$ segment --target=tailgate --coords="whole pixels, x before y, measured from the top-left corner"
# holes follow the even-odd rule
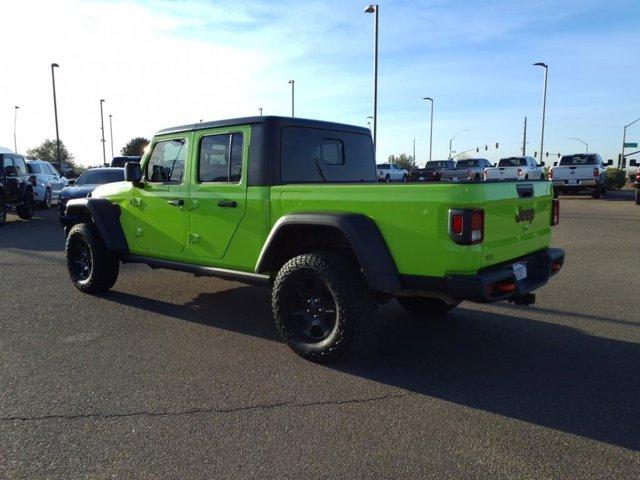
[[[487,174],[487,179],[518,179],[517,171],[517,167],[493,167],[495,168],[490,168],[486,170]]]
[[[572,167],[574,166],[553,167],[553,180],[573,180],[582,179],[591,180],[595,178],[593,174],[595,166],[591,165],[589,166],[580,166]]]
[[[551,230],[552,189],[550,183],[545,181],[535,181],[533,182],[512,182],[485,184],[484,201],[482,207],[485,213],[485,237],[482,246],[482,268],[515,259],[549,246]]]

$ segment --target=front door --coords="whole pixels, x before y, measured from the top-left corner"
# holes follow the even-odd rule
[[[134,243],[132,251],[153,256],[167,257],[183,252],[187,239],[189,216],[187,211],[189,158],[193,133],[159,137],[151,147],[149,158],[144,167],[143,179],[140,187],[133,189],[132,203],[135,211]]]
[[[247,168],[247,156],[250,132],[250,127],[234,127],[230,129],[213,129],[196,132],[194,143],[198,147],[194,159],[194,169],[190,197],[190,233],[189,238],[190,248],[193,254],[200,257],[214,259],[222,258],[244,214],[246,208]]]

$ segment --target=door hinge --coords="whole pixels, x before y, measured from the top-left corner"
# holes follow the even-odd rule
[[[192,210],[197,209],[199,205],[199,201],[196,199],[191,199],[189,205],[189,209]]]
[[[140,206],[141,204],[141,199],[139,198],[132,198],[130,202],[131,206]]]
[[[134,237],[142,237],[143,235],[143,229],[140,227],[136,227],[134,231]]]
[[[188,234],[188,244],[194,244],[199,243],[200,239],[200,235],[192,233]]]

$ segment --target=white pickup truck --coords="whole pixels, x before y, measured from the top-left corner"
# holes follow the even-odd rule
[[[560,193],[577,193],[584,190],[590,191],[593,198],[599,198],[605,195],[607,190],[606,170],[607,166],[612,164],[611,160],[607,163],[603,162],[600,154],[580,154],[566,155],[562,156],[559,163],[550,168],[549,173],[549,178],[553,183],[554,193],[554,197],[558,197]]]
[[[378,181],[387,183],[397,181],[401,182],[405,182],[408,180],[409,172],[398,165],[399,164],[392,163],[377,164],[377,175]]]
[[[489,168],[485,169],[484,174],[485,180],[530,180],[545,179],[543,167],[545,163],[538,164],[534,158],[529,156],[518,156],[512,157],[501,158],[496,167]]]

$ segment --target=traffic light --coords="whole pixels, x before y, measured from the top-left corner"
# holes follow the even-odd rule
[[[537,151],[534,151],[534,158],[537,158]]]
[[[499,148],[499,144],[500,143],[496,142],[495,147],[497,150]]]
[[[479,150],[479,147],[476,147],[476,151],[478,154]]]
[[[557,155],[559,159],[561,157],[561,153],[559,153]]]
[[[546,152],[546,157],[549,157],[549,152]]]
[[[489,150],[488,149],[488,145],[485,145],[485,151]]]

